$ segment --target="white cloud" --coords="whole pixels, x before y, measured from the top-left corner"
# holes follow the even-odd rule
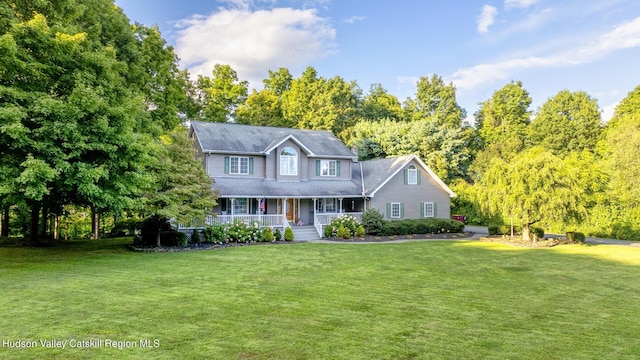
[[[610,121],[614,114],[616,108],[619,104],[621,102],[617,102],[606,106],[602,109],[601,119],[602,118],[603,123],[606,123]]]
[[[489,32],[489,27],[495,22],[495,18],[497,15],[497,8],[489,5],[483,5],[481,13],[479,17],[478,16],[477,29],[481,34],[485,34]]]
[[[508,79],[514,72],[534,68],[554,67],[567,66],[591,62],[607,55],[617,50],[640,46],[640,17],[631,21],[618,25],[611,31],[604,34],[591,43],[553,55],[545,56],[533,56],[506,60],[494,63],[481,64],[468,68],[459,69],[449,77],[459,90],[467,90],[484,83],[493,82]]]
[[[504,5],[505,9],[518,8],[524,8],[529,7],[539,2],[539,0],[505,0]]]
[[[178,22],[179,29],[176,42],[176,52],[181,60],[181,65],[187,67],[192,74],[210,76],[215,64],[228,64],[237,72],[240,79],[249,81],[256,88],[267,75],[267,70],[275,70],[280,67],[294,68],[308,64],[314,60],[325,57],[335,52],[336,47],[335,40],[336,32],[327,19],[318,16],[314,9],[303,10],[287,8],[278,8],[267,10],[251,11],[246,4],[252,5],[251,1],[237,0],[228,0],[233,6],[229,9],[221,8],[216,12],[208,16],[196,15]]]
[[[353,24],[356,22],[364,21],[367,18],[363,16],[352,16],[344,20],[344,22],[349,24]]]

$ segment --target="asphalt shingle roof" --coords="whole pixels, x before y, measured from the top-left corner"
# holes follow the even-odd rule
[[[191,125],[204,152],[241,153],[262,153],[284,140],[289,136],[295,137],[302,145],[310,150],[315,156],[319,156],[351,158],[355,156],[331,131],[317,130],[309,130],[259,126],[246,125],[230,123],[222,123],[200,122],[192,121]]]

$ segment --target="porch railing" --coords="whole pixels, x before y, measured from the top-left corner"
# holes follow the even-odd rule
[[[208,215],[205,220],[206,225],[230,224],[236,221],[241,221],[248,225],[256,222],[261,226],[276,227],[283,227],[283,216],[278,214],[266,215],[245,214],[243,215]],[[198,226],[179,224],[178,229],[187,229],[202,228],[202,226]]]
[[[323,230],[324,226],[330,224],[332,220],[339,217],[343,215],[350,215],[355,217],[357,221],[361,221],[362,212],[346,212],[344,213],[316,213],[314,219],[314,225],[320,237],[324,236]]]

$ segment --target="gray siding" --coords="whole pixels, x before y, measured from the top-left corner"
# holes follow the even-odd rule
[[[416,219],[421,217],[420,206],[425,202],[432,202],[436,203],[436,218],[450,218],[450,198],[448,193],[438,185],[436,181],[416,162],[412,161],[400,171],[379,190],[370,201],[370,206],[379,210],[387,220],[387,203],[398,202],[404,204],[404,219]],[[408,185],[404,183],[404,171],[411,164],[415,165],[420,172],[420,184],[412,185]]]
[[[307,162],[308,172],[308,179],[316,179],[339,180],[350,180],[351,176],[351,160],[347,159],[318,158],[309,158]],[[316,164],[317,160],[334,160],[339,161],[340,165],[340,176],[323,176],[317,175]]]
[[[247,157],[253,158],[253,174],[248,175],[234,174],[225,174],[225,157],[231,155],[219,154],[208,154],[206,158],[207,160],[206,170],[211,177],[221,176],[238,177],[242,177],[265,178],[265,158],[262,156],[246,156]],[[244,157],[245,155],[237,155]]]

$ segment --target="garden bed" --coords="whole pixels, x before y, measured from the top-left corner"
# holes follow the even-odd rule
[[[259,242],[237,243],[214,244],[210,243],[187,244],[186,246],[163,246],[159,247],[141,246],[127,245],[127,248],[135,252],[186,252],[190,251],[213,250],[237,247],[259,245],[275,245],[288,244],[301,243],[305,241],[275,241],[271,242]]]
[[[349,239],[335,238],[324,238],[323,240],[335,241],[336,242],[388,242],[400,240],[454,240],[472,237],[475,234],[471,232],[464,232],[462,233],[451,233],[429,234],[420,234],[400,235],[384,236],[366,235],[363,237],[353,237]]]
[[[479,241],[486,242],[498,243],[517,247],[540,248],[547,248],[565,244],[575,244],[575,242],[569,240],[565,237],[555,238],[544,238],[535,242],[529,241],[525,241],[520,238],[516,237],[512,239],[508,237],[498,236],[487,236],[479,239]]]

